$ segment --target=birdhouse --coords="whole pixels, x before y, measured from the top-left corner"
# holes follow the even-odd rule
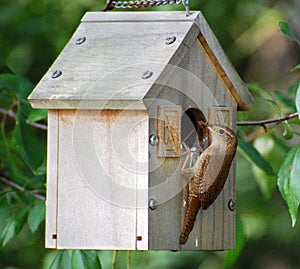
[[[227,180],[220,194],[210,207],[199,211],[188,240],[183,246],[178,242],[188,204],[188,180],[181,170],[192,166],[207,142],[199,123],[204,123],[227,126],[234,130],[236,125],[236,110],[248,110],[253,101],[247,89],[228,60],[201,12],[193,12],[188,18],[184,12],[114,12],[108,13],[88,12],[64,49],[29,97],[30,102],[34,108],[48,109],[48,150],[47,173],[46,228],[46,247],[61,249],[120,249],[143,250],[213,250],[234,249],[235,242],[235,165],[233,160]]]

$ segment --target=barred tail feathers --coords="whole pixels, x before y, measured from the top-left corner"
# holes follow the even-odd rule
[[[183,245],[184,244],[187,242],[189,235],[192,230],[194,226],[194,223],[196,219],[197,214],[200,208],[200,202],[198,198],[199,197],[192,196],[190,199],[185,217],[184,222],[183,228],[182,228],[179,240],[179,243]]]

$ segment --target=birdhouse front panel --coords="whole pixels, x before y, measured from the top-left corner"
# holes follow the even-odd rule
[[[131,111],[59,110],[49,112],[49,121],[52,134],[56,129],[57,135],[49,137],[49,148],[51,148],[51,157],[49,150],[48,169],[57,172],[48,174],[47,213],[47,237],[46,246],[51,247],[73,249],[80,248],[87,249],[91,248],[98,249],[109,248],[128,249],[148,249],[147,219],[148,211],[148,195],[147,191],[148,175],[148,117],[146,111]]]
[[[210,250],[233,249],[235,245],[235,165],[234,156],[236,147],[235,120],[237,109],[246,110],[251,106],[252,98],[247,89],[231,65],[200,11],[194,12],[188,17],[182,12],[122,12],[104,13],[92,12],[85,15],[80,25],[60,55],[28,99],[35,108],[49,108],[48,130],[48,152],[46,234],[46,246],[50,248],[93,249],[182,250]]]

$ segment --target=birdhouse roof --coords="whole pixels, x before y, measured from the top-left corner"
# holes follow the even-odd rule
[[[239,110],[246,110],[250,108],[253,102],[252,96],[229,61],[201,12],[194,12],[187,18],[184,12],[87,12],[80,25],[64,49],[29,97],[30,102],[34,108],[61,109],[97,109],[101,108],[114,109],[147,109],[143,101],[145,97],[155,84],[160,83],[163,74],[173,66],[178,66],[193,43],[199,40],[206,53],[226,86],[236,101]]]

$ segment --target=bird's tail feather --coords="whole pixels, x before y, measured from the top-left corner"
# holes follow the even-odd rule
[[[197,214],[200,208],[200,202],[198,198],[193,196],[190,199],[185,217],[184,222],[183,228],[182,228],[180,236],[179,241],[180,244],[184,244],[187,242],[189,235],[192,230],[194,226],[194,223],[196,219]]]

